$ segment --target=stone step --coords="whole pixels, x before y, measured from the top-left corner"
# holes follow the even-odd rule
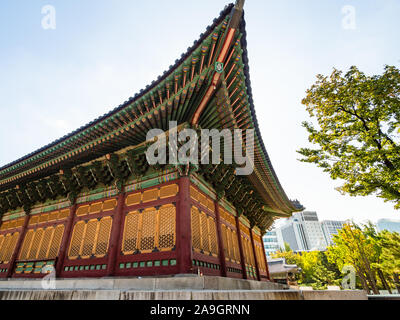
[[[172,300],[249,300],[301,300],[301,296],[299,292],[293,291],[129,291],[107,290],[74,291],[70,290],[66,291],[62,290],[9,290],[7,291],[0,291],[0,300]]]
[[[74,279],[54,279],[49,281],[38,279],[8,279],[0,280],[0,290],[6,290],[10,289],[14,290],[19,289],[25,290],[27,289],[40,290],[45,289],[68,290],[132,290],[136,291],[167,290],[281,290],[288,289],[287,286],[270,282],[262,282],[250,280],[237,279],[218,277],[178,276],[180,277],[148,278],[104,278]]]
[[[200,301],[204,300],[211,301],[234,301],[267,300],[367,300],[366,294],[362,291],[307,291],[289,290],[271,291],[265,290],[261,291],[255,290],[209,291],[205,290],[191,291],[132,291],[110,290],[4,290],[0,292],[0,300],[145,300],[149,301],[158,300],[165,300],[169,301],[176,300],[193,300]]]

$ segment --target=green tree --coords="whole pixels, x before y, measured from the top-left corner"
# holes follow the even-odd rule
[[[393,282],[397,289],[400,294],[400,233],[393,233],[386,231],[379,233],[379,242],[381,247],[381,251],[380,260],[378,265],[385,274],[389,274],[393,280]]]
[[[363,228],[363,232],[373,247],[374,254],[372,256],[372,262],[371,266],[376,272],[380,280],[381,284],[383,288],[391,293],[391,288],[386,278],[392,274],[385,271],[387,271],[382,263],[383,245],[382,247],[384,237],[383,234],[377,233],[375,226],[370,220]]]
[[[394,202],[396,208],[400,209],[400,72],[396,67],[386,66],[383,75],[367,76],[355,67],[351,67],[349,71],[345,74],[335,69],[329,77],[318,75],[316,83],[307,91],[307,95],[302,101],[311,117],[317,119],[315,125],[309,122],[302,123],[309,133],[309,141],[319,147],[314,149],[304,147],[298,151],[303,157],[301,161],[315,164],[320,167],[334,179],[342,179],[345,183],[337,190],[355,196],[359,195],[363,196],[375,194],[385,200]]]
[[[372,291],[375,294],[379,294],[376,278],[376,271],[374,269],[372,264],[376,255],[374,244],[371,241],[363,232],[360,227],[354,224],[346,224],[336,237],[334,235],[334,241],[335,245],[328,248],[328,260],[332,263],[336,263],[341,271],[343,266],[349,264],[354,267],[364,289],[369,293]]]
[[[326,289],[328,285],[336,284],[340,276],[340,272],[334,264],[329,263],[327,258],[324,252],[315,251],[309,252],[295,253],[291,251],[287,252],[279,252],[273,257],[278,258],[284,258],[288,264],[296,264],[301,269],[300,273],[295,276],[299,284],[309,286],[319,290]]]

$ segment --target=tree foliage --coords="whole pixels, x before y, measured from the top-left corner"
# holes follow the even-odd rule
[[[309,133],[309,141],[318,148],[303,148],[298,151],[303,157],[301,161],[315,164],[329,173],[332,179],[342,179],[345,183],[337,190],[355,196],[359,195],[363,196],[375,194],[387,201],[393,201],[396,208],[400,210],[400,70],[392,66],[386,66],[383,75],[368,76],[353,66],[346,74],[335,69],[329,77],[321,75],[317,75],[317,82],[307,91],[307,95],[302,101],[310,115],[318,123],[304,122],[303,125]]]
[[[349,223],[345,225],[333,239],[334,244],[325,251],[320,251],[302,252],[296,253],[291,250],[280,251],[275,254],[273,258],[285,258],[287,264],[296,264],[302,271],[296,275],[297,282],[301,285],[311,286],[315,289],[321,290],[326,288],[330,285],[341,285],[345,273],[341,273],[345,266],[351,265],[355,268],[357,279],[357,288],[363,289],[370,293],[379,294],[381,290],[386,290],[390,292],[395,288],[400,292],[400,234],[386,231],[377,232],[375,226],[370,222],[364,225],[358,225],[354,223]]]
[[[364,289],[369,292],[371,288],[374,294],[379,294],[375,273],[371,264],[375,261],[376,253],[374,243],[365,235],[360,227],[354,224],[346,224],[336,237],[335,235],[333,241],[334,239],[335,246],[328,247],[328,259],[332,262],[336,262],[341,271],[345,265],[352,265],[355,269],[358,276]]]
[[[310,286],[317,290],[327,289],[327,285],[337,285],[340,273],[336,265],[329,262],[325,253],[325,252],[314,251],[310,252],[295,253],[291,251],[282,251],[277,253],[274,257],[277,258],[285,258],[286,263],[296,265],[301,269],[300,273],[295,276],[299,284]]]

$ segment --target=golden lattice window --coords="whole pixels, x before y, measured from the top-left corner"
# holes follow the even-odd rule
[[[90,205],[89,209],[89,213],[91,214],[95,214],[101,212],[103,207],[103,202],[96,202],[98,203],[94,203]]]
[[[175,196],[178,194],[179,188],[177,184],[170,184],[172,185],[165,186],[160,188],[160,199],[163,199],[168,198],[174,196]]]
[[[201,243],[200,224],[200,213],[198,209],[196,207],[192,206],[191,211],[191,221],[192,241],[192,246],[194,249],[201,250]]]
[[[2,257],[4,246],[3,247],[4,239],[5,239],[4,235],[0,235],[0,261],[2,261]]]
[[[26,232],[19,257],[19,260],[27,260],[28,258],[28,254],[32,243],[32,239],[35,233],[33,229],[31,229]]]
[[[208,220],[209,239],[210,245],[210,249],[211,253],[215,256],[218,256],[218,244],[216,227],[216,223],[213,217],[209,217]]]
[[[57,226],[56,226],[54,231],[52,240],[50,244],[47,256],[48,259],[52,259],[57,258],[64,232],[64,225],[62,224]]]
[[[10,222],[9,229],[12,229],[16,228],[16,220],[13,220]]]
[[[34,236],[32,241],[32,245],[28,255],[28,260],[35,260],[37,257],[39,249],[40,246],[43,238],[44,232],[45,231],[41,228],[35,231]]]
[[[233,238],[232,230],[229,228],[227,228],[227,234],[228,252],[228,256],[231,261],[234,260],[233,247],[232,236]]]
[[[66,210],[62,210],[59,212],[58,219],[59,220],[60,220],[68,218],[68,217],[70,213],[70,209],[64,209]]]
[[[21,218],[17,220],[16,223],[16,227],[18,228],[23,226],[25,222],[25,218]]]
[[[16,233],[13,233],[10,239],[9,244],[6,249],[4,256],[2,257],[3,263],[7,263],[10,261],[15,249],[19,236],[19,232],[14,232]]]
[[[234,260],[239,263],[240,263],[241,259],[240,260],[240,255],[239,242],[237,234],[235,231],[232,231],[233,247],[233,252]]]
[[[265,252],[263,247],[262,238],[259,236],[253,233],[254,246],[255,248],[257,261],[259,266],[260,270],[265,272],[266,270],[265,260],[264,258]]]
[[[200,193],[199,196],[199,200],[201,204],[205,207],[207,207],[207,198],[204,194]]]
[[[243,249],[245,257],[245,263],[250,266],[255,266],[254,256],[250,240],[242,235],[242,239]]]
[[[9,238],[8,238],[3,235],[1,235],[0,238],[0,262],[2,262],[4,261],[4,257],[9,243]]]
[[[79,221],[75,226],[73,232],[68,255],[69,259],[76,259],[79,257],[82,259],[87,259],[95,256],[99,258],[103,257],[107,254],[112,226],[112,217],[105,217],[99,220],[95,219],[87,221]]]
[[[159,232],[158,247],[161,251],[166,250],[171,250],[175,245],[175,239],[176,217],[176,209],[174,205],[170,204],[161,207],[159,211]]]
[[[105,256],[107,253],[108,249],[111,230],[112,224],[112,218],[110,217],[105,217],[100,220],[99,225],[99,229],[94,254],[97,258],[101,258]]]
[[[29,223],[29,225],[37,224],[39,220],[39,216],[35,215],[36,216],[31,216]]]
[[[141,200],[141,193],[136,193],[134,194],[128,195],[126,199],[126,205],[129,206],[136,205],[140,204]]]
[[[76,215],[79,216],[83,216],[88,214],[89,212],[89,207],[91,206],[87,205],[83,205],[85,206],[80,206],[76,211]]]
[[[49,214],[48,220],[49,222],[57,220],[59,215],[59,211],[55,211],[50,213]]]
[[[265,261],[264,257],[264,253],[263,248],[262,248],[259,246],[257,246],[257,252],[258,256],[257,259],[260,270],[264,272],[266,271]]]
[[[70,259],[74,259],[78,258],[80,251],[82,241],[86,224],[84,221],[81,221],[77,222],[73,230],[70,247],[68,255]]]
[[[153,189],[149,190],[145,190],[147,191],[143,192],[143,196],[142,199],[143,203],[145,203],[157,200],[158,199],[159,191],[158,189]]]
[[[143,253],[148,253],[154,251],[156,248],[161,251],[169,251],[174,248],[176,239],[175,237],[176,219],[176,207],[172,204],[162,205],[158,210],[155,208],[148,208],[141,213],[138,211],[134,211],[127,214],[125,218],[122,245],[122,251],[124,255],[132,254],[138,250]]]
[[[197,201],[199,201],[199,193],[196,188],[195,188],[192,186],[190,186],[190,194],[191,198]]]
[[[124,229],[122,247],[122,251],[125,255],[134,253],[138,247],[137,248],[138,241],[139,219],[141,216],[138,210],[133,212],[129,212],[126,216],[124,225]]]
[[[50,246],[51,241],[53,236],[54,231],[54,227],[49,227],[51,228],[46,228],[44,232],[42,243],[39,250],[37,259],[45,259],[47,258],[48,250]]]
[[[203,212],[201,212],[200,217],[200,224],[201,228],[200,230],[201,236],[201,240],[202,248],[205,253],[210,253],[210,240],[209,235],[210,233],[208,227],[208,219],[207,215]]]
[[[95,240],[98,224],[98,219],[94,219],[89,221],[86,225],[85,231],[84,232],[82,250],[81,248],[80,256],[84,259],[90,258],[92,254],[94,245],[95,244]]]
[[[19,236],[19,232],[16,232],[12,234],[7,234],[6,236],[2,235],[0,237],[0,262],[7,264],[11,259],[12,255],[14,252]]]
[[[45,229],[41,228],[36,230],[31,229],[27,231],[21,249],[19,260],[38,260],[51,259],[55,258],[58,254],[59,249],[64,230],[64,225],[59,225],[55,227],[49,227]]]
[[[151,252],[154,250],[155,246],[155,240],[156,222],[156,218],[157,210],[154,208],[149,208],[145,210],[144,210],[142,214],[143,215],[142,220],[141,232],[140,243],[140,251],[143,252]]]
[[[46,214],[41,214],[39,217],[39,223],[47,222],[49,218],[49,214],[48,213]]]
[[[225,258],[228,262],[229,260],[229,252],[227,238],[227,227],[223,224],[221,224],[221,233],[222,237],[223,247]]]
[[[0,261],[4,262],[5,257],[9,246],[10,245],[11,235],[12,234],[6,234],[8,235],[4,236],[4,240],[2,244],[1,252]]]
[[[207,207],[211,212],[215,212],[215,205],[213,200],[209,198],[207,198]]]
[[[108,200],[104,202],[103,207],[103,212],[111,211],[114,210],[117,205],[117,200],[115,199],[110,199],[112,200]]]

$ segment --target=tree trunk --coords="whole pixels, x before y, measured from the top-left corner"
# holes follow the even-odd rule
[[[385,289],[385,290],[389,291],[390,294],[392,294],[391,288],[390,287],[387,282],[383,273],[381,269],[378,268],[377,270],[378,274],[379,277]]]
[[[376,281],[374,280],[373,275],[372,275],[368,272],[366,272],[366,277],[370,285],[372,290],[375,295],[379,295],[380,293],[376,285]]]
[[[379,291],[377,287],[375,277],[373,272],[371,269],[370,262],[365,253],[363,247],[359,244],[360,239],[356,237],[352,229],[350,229],[353,239],[354,239],[361,257],[362,262],[363,262],[366,269],[365,273],[367,277],[369,283],[370,283],[373,293],[379,295]]]
[[[399,295],[400,293],[400,275],[396,273],[393,276],[394,282],[398,292]]]
[[[370,289],[363,273],[361,270],[357,270],[357,273],[360,279],[362,286],[365,291],[367,291],[368,295],[372,294]]]

